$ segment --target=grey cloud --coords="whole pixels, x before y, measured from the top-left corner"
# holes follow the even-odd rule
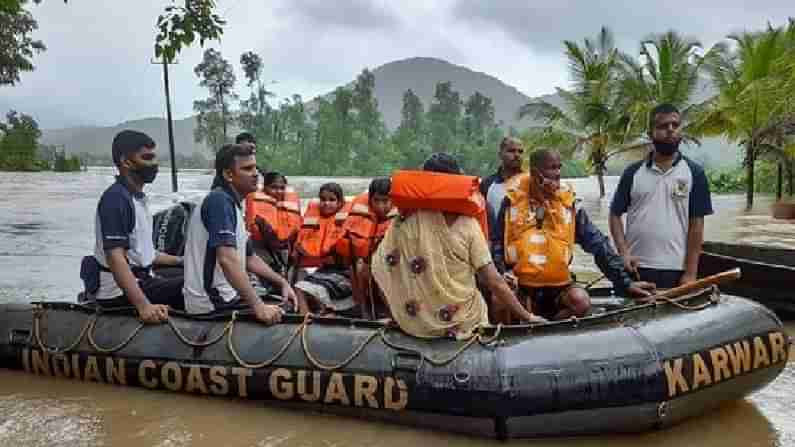
[[[279,11],[286,15],[302,17],[314,25],[323,27],[336,26],[346,28],[370,30],[368,29],[393,29],[399,26],[400,21],[398,16],[392,11],[386,7],[386,2],[365,0],[290,0]]]
[[[788,15],[795,14],[791,3],[778,1],[756,2],[752,4],[739,0],[698,0],[677,0],[665,2],[612,1],[608,2],[565,0],[553,2],[458,0],[453,9],[454,16],[476,28],[484,26],[502,29],[514,39],[537,51],[561,51],[563,40],[580,40],[585,37],[596,35],[602,25],[606,25],[614,32],[619,45],[623,47],[637,46],[639,40],[650,34],[666,31],[672,28],[688,36],[693,36],[708,46],[731,32],[762,28],[769,20],[778,25],[784,23]]]

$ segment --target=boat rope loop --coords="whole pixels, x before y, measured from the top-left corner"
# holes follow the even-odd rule
[[[270,366],[278,360],[287,350],[309,322],[311,318],[311,314],[307,314],[302,323],[296,327],[295,331],[291,335],[288,340],[270,359],[257,363],[251,363],[244,360],[238,352],[233,340],[234,327],[234,323],[237,319],[238,312],[234,311],[228,326],[229,328],[227,340],[227,347],[230,353],[241,367],[253,369],[258,369]]]
[[[114,346],[107,348],[98,345],[94,339],[94,335],[93,334],[96,327],[96,323],[98,320],[98,315],[96,315],[89,324],[90,328],[87,332],[87,340],[91,347],[97,351],[104,354],[113,353],[122,349],[134,339],[144,326],[144,322],[139,322],[135,329],[128,335],[128,337],[118,344]]]
[[[45,344],[41,335],[41,318],[45,311],[43,308],[35,308],[33,314],[33,327],[34,337],[38,346],[41,350],[50,354],[54,354],[70,352],[80,344],[90,327],[92,326],[94,318],[90,319],[82,328],[77,338],[70,344],[64,347],[52,347]]]
[[[191,347],[207,347],[215,344],[227,336],[227,349],[239,365],[251,369],[258,369],[270,366],[280,359],[299,336],[301,336],[301,346],[305,357],[312,365],[321,370],[328,371],[338,370],[346,366],[362,353],[366,346],[379,337],[384,345],[398,351],[411,353],[434,366],[444,366],[452,362],[472,346],[477,343],[484,346],[490,345],[499,339],[503,326],[499,324],[491,337],[484,337],[482,327],[450,356],[443,358],[435,358],[415,348],[398,344],[387,337],[387,326],[372,333],[344,360],[335,364],[329,364],[319,360],[309,347],[308,330],[313,318],[313,314],[307,314],[301,324],[297,326],[284,345],[269,359],[254,363],[243,359],[234,343],[234,326],[238,319],[238,312],[236,311],[220,333],[208,340],[202,341],[190,340],[179,328],[170,317],[167,321],[168,325],[181,342]],[[48,346],[42,336],[41,319],[46,310],[42,308],[34,309],[33,327],[34,339],[41,350],[51,354],[71,352],[85,339],[93,349],[105,355],[121,350],[133,340],[146,324],[140,322],[128,336],[115,346],[105,347],[98,345],[94,337],[99,314],[95,314],[89,319],[73,342],[63,347]],[[655,297],[654,305],[668,304],[683,310],[692,311],[701,310],[719,302],[720,294],[717,286],[712,286],[708,301],[695,305],[688,305],[686,301],[700,295],[701,291],[677,298]]]
[[[451,355],[445,358],[435,358],[424,353],[414,348],[400,345],[386,338],[386,330],[382,328],[379,333],[384,344],[389,347],[398,351],[409,352],[418,356],[424,361],[438,367],[444,366],[450,363],[456,359],[474,344],[478,343],[484,346],[490,345],[499,338],[502,328],[502,324],[498,324],[493,336],[486,338],[480,333],[474,335]]]
[[[234,341],[234,328],[238,318],[238,312],[233,312],[232,317],[221,332],[211,339],[199,342],[189,339],[170,318],[166,322],[181,342],[193,347],[205,347],[216,344],[226,335],[228,351],[239,365],[246,368],[255,369],[269,367],[281,358],[300,335],[303,354],[314,367],[326,371],[332,371],[344,368],[360,355],[373,340],[380,338],[384,345],[399,351],[412,353],[435,366],[443,366],[452,362],[477,342],[485,347],[495,342],[501,336],[502,324],[498,324],[492,336],[486,338],[479,332],[468,340],[451,355],[445,358],[434,358],[415,348],[401,345],[387,338],[387,328],[385,327],[371,333],[349,356],[339,363],[331,364],[322,361],[310,350],[308,329],[312,322],[313,314],[307,314],[301,324],[297,326],[284,345],[269,359],[259,362],[249,362],[242,358]],[[145,325],[142,321],[135,328],[126,338],[116,345],[109,347],[99,346],[94,337],[99,315],[95,313],[82,328],[77,338],[70,345],[63,347],[46,346],[41,328],[41,317],[45,312],[44,308],[34,310],[33,329],[35,341],[40,349],[51,354],[71,352],[85,339],[93,349],[100,353],[107,354],[121,350],[135,338]]]
[[[195,341],[188,339],[175,323],[173,319],[170,318],[166,321],[176,336],[185,344],[192,347],[201,348],[207,347],[215,344],[221,340],[231,329],[234,319],[231,320],[225,325],[223,330],[215,337],[211,339],[203,341]],[[232,315],[235,317],[236,313]]]
[[[656,297],[654,303],[656,305],[666,303],[683,310],[692,311],[702,310],[712,305],[719,303],[720,299],[720,293],[718,287],[714,285],[710,286],[709,299],[701,304],[691,305],[686,304],[685,301],[694,297],[701,295],[704,291],[700,291],[677,298]]]
[[[372,332],[346,359],[339,363],[335,364],[326,364],[317,359],[311,352],[308,345],[308,335],[309,319],[305,319],[306,324],[303,325],[301,341],[302,343],[302,348],[306,358],[317,368],[326,371],[331,371],[340,369],[346,366],[358,356],[371,341],[380,335],[383,330],[383,328],[376,332]]]

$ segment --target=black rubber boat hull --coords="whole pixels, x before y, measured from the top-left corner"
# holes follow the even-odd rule
[[[756,300],[776,311],[795,315],[795,250],[769,247],[713,242],[705,242],[699,264],[699,276],[707,276],[739,267],[743,273],[740,279],[722,286],[722,290],[727,293]]]
[[[203,348],[186,345],[169,325],[146,326],[136,333],[139,322],[129,314],[92,314],[89,309],[69,304],[45,304],[39,310],[27,305],[0,305],[0,366],[41,375],[191,393],[276,401],[286,405],[503,438],[633,432],[667,426],[709,410],[728,400],[738,399],[773,380],[786,365],[790,342],[774,313],[752,301],[724,295],[715,301],[706,293],[676,305],[664,303],[608,312],[600,316],[533,327],[505,327],[467,345],[453,340],[419,340],[372,322],[332,319],[302,325],[299,317],[288,317],[286,323],[267,328],[239,317],[232,327],[232,346],[244,362],[256,363],[284,352],[271,365],[259,368],[241,366],[229,346],[228,318],[204,319],[173,317],[173,323],[188,340],[219,341]],[[70,348],[64,353],[47,353],[41,349]],[[682,304],[703,308],[699,310],[682,309]],[[116,352],[100,352],[117,346]],[[38,319],[38,341],[34,321]]]

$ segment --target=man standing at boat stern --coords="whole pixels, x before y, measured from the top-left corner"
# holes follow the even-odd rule
[[[183,277],[160,278],[153,276],[151,269],[153,264],[179,266],[181,259],[155,250],[153,239],[153,222],[146,195],[142,192],[145,185],[153,182],[158,172],[154,141],[146,134],[131,130],[124,130],[116,135],[112,144],[112,158],[119,172],[115,183],[105,190],[100,199],[95,218],[96,243],[93,257],[85,257],[81,266],[81,278],[86,282],[86,293],[102,306],[111,307],[134,305],[143,321],[156,322],[165,320],[168,316],[168,306],[179,309],[185,308],[181,292]]]
[[[623,173],[610,207],[609,228],[618,252],[624,257],[626,268],[643,280],[653,282],[660,288],[669,288],[695,281],[697,277],[699,258],[703,241],[704,217],[713,213],[708,182],[703,168],[681,154],[678,149],[681,141],[681,119],[679,111],[671,104],[660,104],[651,111],[649,121],[649,135],[654,148],[647,158],[628,166]],[[626,213],[626,231],[620,217]]]
[[[295,303],[296,297],[289,283],[270,268],[255,254],[245,226],[241,202],[244,197],[257,189],[258,173],[252,146],[235,144],[222,147],[217,154],[215,163],[216,173],[212,189],[191,217],[186,236],[184,293],[186,311],[195,314],[206,313],[229,308],[238,304],[241,299],[251,307],[257,319],[267,324],[280,322],[283,311],[279,306],[264,304],[249,281],[247,270],[281,287],[283,299]]]
[[[496,219],[505,196],[506,184],[511,181],[518,178],[518,174],[522,173],[522,157],[524,153],[524,149],[522,143],[519,139],[512,137],[504,137],[499,146],[498,154],[501,164],[497,171],[492,175],[484,179],[480,184],[480,192],[486,200],[487,206],[488,223],[490,228],[496,227]]]

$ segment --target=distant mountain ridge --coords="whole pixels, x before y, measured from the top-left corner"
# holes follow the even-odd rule
[[[463,101],[477,91],[493,100],[496,122],[504,128],[511,126],[521,130],[535,124],[529,117],[519,121],[517,114],[519,108],[534,99],[489,74],[479,72],[435,58],[425,57],[416,57],[389,62],[372,70],[375,77],[375,95],[387,128],[393,130],[398,127],[401,119],[402,99],[406,90],[411,89],[419,96],[427,111],[432,101],[437,82],[451,81],[454,89],[459,92]],[[109,152],[113,136],[122,129],[134,129],[147,133],[163,148],[167,147],[167,133],[165,120],[161,118],[147,118],[129,121],[108,127],[85,126],[43,131],[42,143],[62,145],[71,153],[86,152],[94,154],[105,154]],[[209,155],[210,151],[206,145],[194,142],[193,134],[197,123],[194,117],[174,121],[175,145],[178,154],[189,156],[197,152]],[[707,139],[701,148],[686,151],[696,157],[714,164],[737,164],[736,151],[727,151],[726,144],[716,139]],[[558,106],[563,102],[556,93],[539,97]],[[699,89],[698,98],[707,97],[709,89],[705,82]]]
[[[69,153],[83,153],[98,154],[109,153],[113,137],[121,130],[130,129],[141,131],[152,137],[160,147],[167,147],[168,143],[167,122],[162,118],[147,118],[143,119],[127,121],[114,126],[99,127],[87,126],[50,130],[43,130],[41,143],[45,144],[64,145]],[[194,142],[193,133],[196,126],[195,116],[184,119],[174,121],[174,131],[175,149],[178,154],[189,156],[197,152],[209,153],[209,148],[203,144]]]
[[[450,81],[454,90],[458,91],[464,101],[475,92],[479,92],[485,96],[491,98],[495,107],[495,120],[504,127],[512,126],[524,128],[531,124],[530,120],[518,121],[517,110],[532,99],[515,88],[488,74],[479,72],[435,58],[418,57],[391,62],[372,70],[375,77],[375,94],[387,128],[394,129],[400,125],[403,94],[409,89],[419,96],[427,110],[432,101],[436,84],[440,82]]]

